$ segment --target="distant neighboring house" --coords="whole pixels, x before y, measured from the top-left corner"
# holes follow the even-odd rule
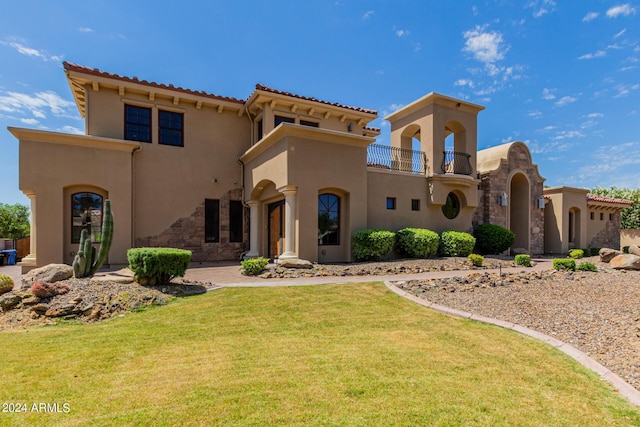
[[[515,247],[534,253],[566,252],[568,248],[619,241],[619,213],[626,201],[595,199],[584,190],[567,188],[546,189],[525,143],[517,142],[477,151],[477,118],[482,106],[432,92],[386,117],[391,127],[391,146],[374,143],[381,130],[367,126],[378,117],[376,111],[289,93],[258,85],[246,101],[108,73],[101,70],[64,62],[65,73],[86,128],[86,136],[19,128],[8,128],[20,142],[20,189],[31,199],[31,253],[22,262],[24,270],[54,262],[71,263],[77,250],[81,229],[88,229],[95,241],[100,239],[103,201],[110,198],[115,219],[115,233],[108,261],[113,264],[126,264],[126,249],[137,246],[169,246],[192,250],[194,262],[239,259],[242,255],[306,259],[319,262],[352,261],[351,234],[365,227],[396,229],[409,226],[428,228],[435,231],[454,230],[471,231],[475,225],[486,222],[499,224],[516,232]],[[606,212],[601,222],[586,218]]]

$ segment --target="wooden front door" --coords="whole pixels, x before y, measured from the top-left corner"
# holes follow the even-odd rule
[[[285,251],[284,244],[285,231],[284,226],[284,200],[275,202],[268,205],[268,234],[269,238],[268,251],[268,257],[272,259],[280,255]]]

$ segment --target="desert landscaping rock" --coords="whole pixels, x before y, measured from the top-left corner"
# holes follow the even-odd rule
[[[629,254],[637,255],[640,256],[640,246],[635,245],[631,245],[628,250]]]
[[[313,264],[310,261],[301,259],[286,259],[278,261],[278,265],[282,268],[286,268],[286,269],[290,268],[297,269],[309,269],[313,268]]]
[[[623,254],[615,256],[609,263],[609,266],[614,269],[633,270],[640,270],[640,256],[631,254]]]
[[[612,249],[608,248],[601,248],[599,252],[600,260],[605,263],[607,263],[611,261],[614,257],[623,253],[622,251]]]
[[[399,282],[395,285],[412,294],[439,305],[523,326],[563,341],[579,349],[608,368],[636,388],[640,389],[640,289],[640,272],[611,269],[609,265],[597,262],[597,257],[590,257],[588,261],[598,263],[598,272],[559,272],[554,270],[532,271],[523,268],[522,272],[497,274],[475,273],[468,277]]]
[[[71,266],[64,264],[51,264],[38,268],[32,270],[22,276],[22,288],[29,288],[35,281],[42,281],[52,283],[68,279],[73,276],[73,269]]]

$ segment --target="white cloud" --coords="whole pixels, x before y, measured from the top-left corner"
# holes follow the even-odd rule
[[[600,113],[591,113],[586,116],[589,118],[599,118],[604,117],[604,114]]]
[[[509,47],[505,45],[503,37],[501,33],[494,31],[485,31],[486,27],[476,26],[473,30],[469,30],[463,33],[465,44],[463,51],[471,53],[475,59],[486,64],[490,64],[503,59],[506,52],[508,51]]]
[[[561,98],[554,104],[557,106],[564,106],[566,105],[574,102],[578,100],[577,99],[576,97],[569,96],[565,96]]]
[[[583,17],[582,21],[585,22],[589,22],[595,19],[599,16],[599,13],[595,12],[589,12]]]
[[[455,83],[454,81],[454,86],[467,86],[471,88],[475,87],[474,86],[474,82],[472,80],[468,79],[458,79]]]
[[[554,90],[555,92],[555,89],[552,89],[544,88],[542,92],[542,98],[546,100],[552,100],[556,98],[556,97],[553,93]]]
[[[67,125],[57,130],[66,133],[81,135],[83,135],[85,134],[84,130],[71,126]]]
[[[614,39],[618,38],[623,35],[626,31],[626,28],[617,33],[613,36]]]
[[[558,132],[556,136],[555,135],[554,140],[558,141],[562,140],[567,139],[581,138],[585,136],[583,133],[577,130],[573,130],[571,131],[562,131]]]
[[[528,113],[528,116],[534,118],[534,119],[538,119],[542,117],[542,112],[538,111],[533,111]]]
[[[39,121],[33,118],[22,118],[24,119],[20,119],[20,122],[31,126],[35,125],[39,123]]]
[[[409,35],[409,31],[399,29],[401,30],[396,30],[395,33],[397,37],[403,37]]]
[[[533,9],[533,14],[534,18],[538,18],[546,14],[554,11],[556,5],[555,1],[551,0],[531,0],[524,6],[527,8]]]
[[[413,43],[414,52],[418,52],[422,50],[421,43],[417,42],[415,43]]]
[[[74,114],[73,109],[75,104],[62,98],[54,92],[50,91],[39,92],[32,95],[14,92],[9,92],[5,95],[0,96],[0,111],[9,113],[30,114],[35,118],[46,119],[46,112],[50,111],[54,116],[58,117],[77,118],[77,114]]]
[[[606,56],[606,51],[602,50],[598,50],[597,52],[585,54],[577,58],[580,60],[589,59],[598,58]]]
[[[627,3],[626,4],[615,6],[607,10],[606,15],[611,18],[615,18],[619,16],[628,16],[635,13],[636,9],[632,7]]]
[[[27,46],[20,42],[14,38],[10,38],[6,40],[0,41],[0,45],[2,45],[13,48],[20,54],[41,59],[45,61],[53,60],[54,61],[62,61],[62,56],[55,55],[51,55],[44,51],[38,50]]]
[[[374,13],[374,11],[372,10],[368,10],[370,11],[367,11],[363,14],[362,19],[369,19]]]
[[[87,27],[79,27],[78,30],[79,32],[90,33],[95,31],[91,28]]]
[[[623,97],[629,95],[632,91],[640,89],[640,84],[619,84],[614,87],[614,89],[618,92],[614,97],[614,98],[618,98]]]

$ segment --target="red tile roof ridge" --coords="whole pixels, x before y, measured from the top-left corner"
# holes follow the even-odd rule
[[[381,128],[377,127],[373,127],[365,126],[364,129],[367,130],[378,132],[381,132]]]
[[[590,200],[602,202],[618,203],[631,205],[634,202],[629,200],[623,199],[600,196],[592,194],[588,193],[590,194],[587,194],[587,199]]]
[[[316,102],[337,107],[342,108],[350,109],[351,110],[368,114],[373,114],[377,115],[377,111],[369,109],[341,104],[322,100],[312,97],[308,97],[291,93],[292,92],[281,91],[267,86],[262,84],[256,84],[255,89],[277,94],[296,98],[309,101]]]
[[[193,95],[201,96],[219,100],[242,104],[245,104],[244,100],[239,99],[232,97],[226,97],[213,94],[202,91],[196,91],[175,86],[171,84],[163,84],[154,82],[150,82],[146,80],[141,80],[137,77],[128,77],[106,72],[99,69],[64,61],[63,66],[65,70],[78,72],[95,76],[104,77],[121,81],[140,84],[160,89],[166,89]]]

